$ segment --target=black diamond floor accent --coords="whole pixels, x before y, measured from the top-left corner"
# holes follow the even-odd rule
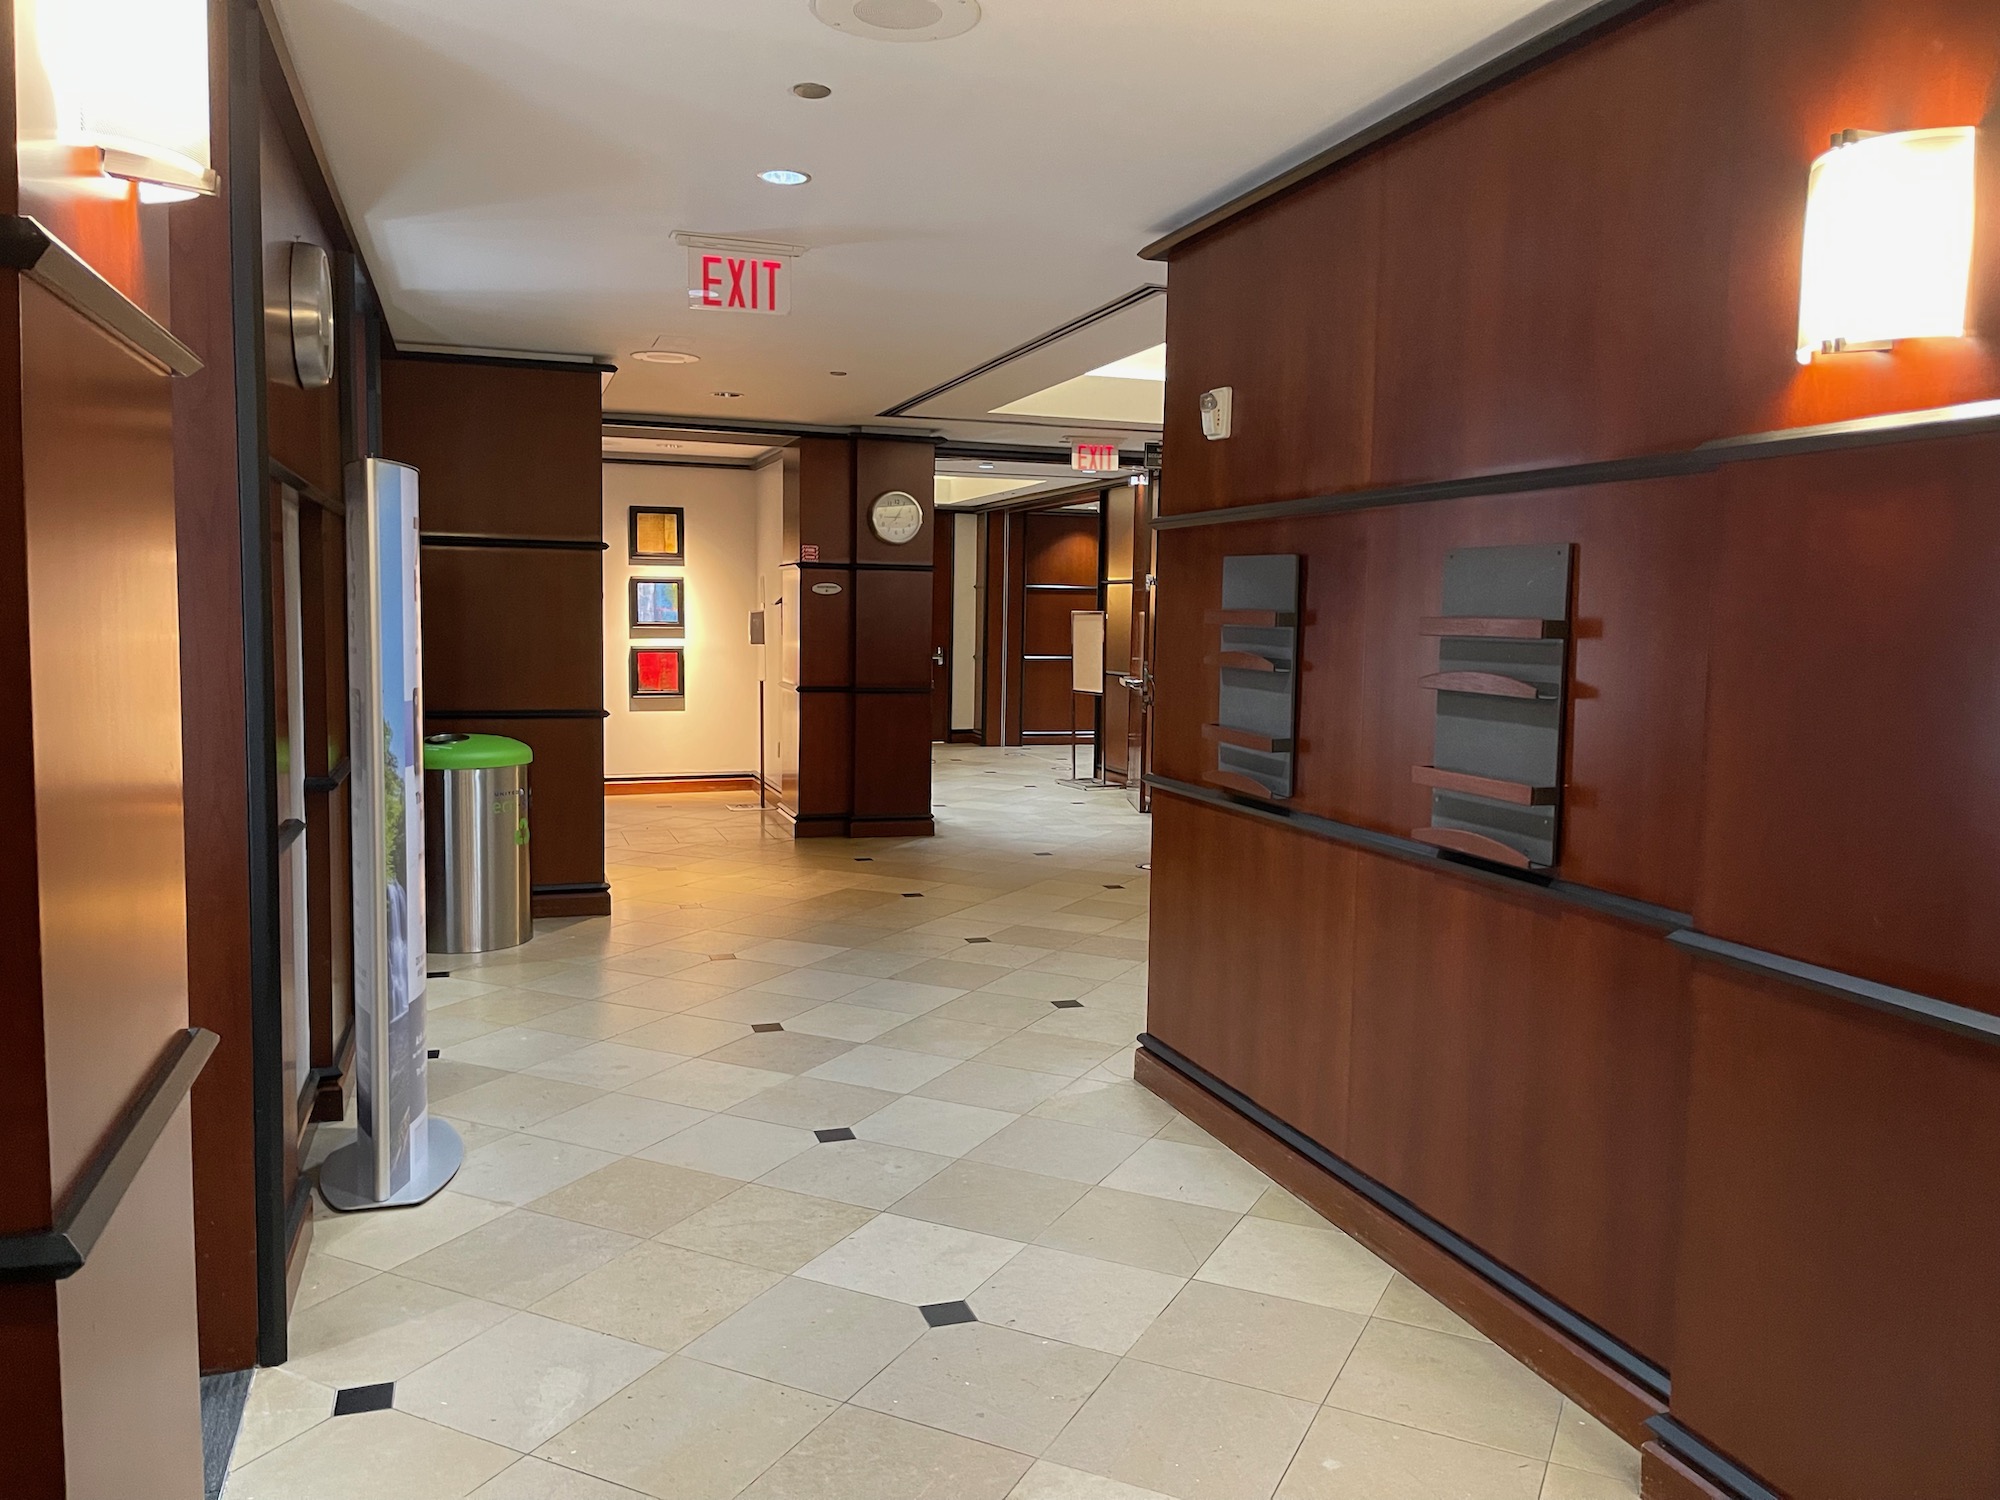
[[[1053,857],[1052,852],[1050,851],[1037,851],[1034,857]]]
[[[1065,1009],[1076,1008],[1083,1008],[1083,1002],[1073,999],[1051,1001],[1053,1007]]]
[[[1102,887],[1108,890],[1121,890],[1126,888],[1121,884],[1107,884]]]
[[[992,940],[986,937],[971,937],[964,940],[969,944],[989,944]]]
[[[779,1023],[757,1023],[752,1025],[752,1031],[756,1033],[770,1033],[783,1031],[783,1026]]]
[[[441,1059],[441,1051],[438,1049],[428,1049],[428,1057],[433,1060]]]
[[[854,862],[873,862],[873,857],[855,857]]]
[[[820,1143],[832,1143],[856,1140],[855,1132],[849,1128],[842,1127],[838,1128],[816,1130],[815,1134]]]
[[[336,1417],[391,1409],[393,1404],[394,1384],[390,1382],[342,1389],[338,1391],[333,1413]]]
[[[924,893],[920,892],[906,892],[902,894],[905,899],[921,899]]]
[[[427,979],[448,979],[452,976],[451,971],[427,971]]]
[[[934,1328],[977,1322],[977,1318],[966,1302],[962,1301],[925,1305],[920,1310],[928,1325]]]

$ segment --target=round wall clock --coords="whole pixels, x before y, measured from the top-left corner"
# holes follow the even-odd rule
[[[321,389],[333,381],[335,365],[335,341],[332,275],[329,258],[320,246],[302,241],[293,242],[290,253],[290,331],[294,370],[298,385],[305,389]]]
[[[892,545],[904,545],[915,539],[922,529],[924,517],[922,506],[914,496],[902,491],[889,491],[877,497],[871,507],[869,516],[871,528],[879,540]]]

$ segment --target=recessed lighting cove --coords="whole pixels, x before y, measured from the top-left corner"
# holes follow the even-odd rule
[[[824,24],[854,36],[888,42],[922,42],[959,36],[978,24],[982,15],[979,0],[811,0],[812,11]]]
[[[808,183],[812,180],[810,174],[792,169],[774,169],[764,171],[758,174],[761,180],[770,184],[782,186],[796,186]]]

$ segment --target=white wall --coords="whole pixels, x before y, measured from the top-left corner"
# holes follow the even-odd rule
[[[979,534],[980,516],[963,514],[950,517],[953,528],[953,618],[951,652],[951,730],[968,731],[977,727],[981,681],[980,644],[984,589],[980,578]]]
[[[752,471],[657,465],[609,464],[604,466],[605,616],[606,775],[611,778],[734,775],[755,771],[758,753],[758,704],[761,652],[749,643],[748,614],[758,606],[759,534],[758,478]],[[685,566],[634,564],[629,560],[628,509],[634,505],[679,507],[685,511]],[[630,628],[628,580],[633,577],[685,578],[685,628],[678,642],[666,634],[635,636]],[[629,696],[629,649],[654,642],[684,646],[687,690],[683,701],[634,701]]]

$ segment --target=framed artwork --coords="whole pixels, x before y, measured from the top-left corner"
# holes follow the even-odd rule
[[[682,629],[685,624],[684,601],[684,579],[635,578],[630,579],[629,610],[630,625],[633,633]]]
[[[684,511],[679,508],[635,507],[629,509],[629,556],[632,561],[680,564],[685,561]]]
[[[630,693],[633,698],[677,698],[685,696],[684,652],[682,648],[636,647],[630,651]]]

